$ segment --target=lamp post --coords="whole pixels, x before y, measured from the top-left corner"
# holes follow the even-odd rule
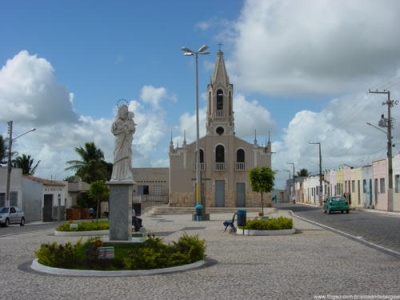
[[[286,169],[284,171],[288,172],[288,179],[289,181],[287,182],[290,182],[291,176],[291,171]],[[290,199],[288,196],[288,200],[290,203]]]
[[[195,56],[195,88],[196,86],[195,95],[196,117],[196,148],[195,153],[196,161],[195,165],[196,175],[196,186],[195,184],[196,197],[195,195],[197,206],[201,202],[202,208],[202,218],[205,214],[206,206],[202,196],[201,185],[201,179],[200,160],[199,137],[199,99],[198,93],[199,95],[198,88],[198,54],[205,55],[211,52],[207,52],[208,46],[204,44],[197,52],[190,49],[186,47],[182,47],[181,50],[183,50],[185,56]]]
[[[380,126],[384,127],[388,127],[388,131],[383,130],[378,127],[375,126],[368,122],[366,124],[386,134],[387,136],[387,149],[388,169],[388,211],[393,211],[393,178],[392,157],[392,144],[391,127],[391,123],[389,118],[388,122],[384,122],[385,118],[384,120],[383,115],[382,118],[379,123]],[[384,124],[389,123],[386,125]]]
[[[8,152],[8,164],[6,190],[6,198],[5,205],[7,208],[10,204],[10,188],[11,174],[12,168],[11,164],[12,148],[12,142],[18,138],[26,134],[36,130],[36,128],[33,128],[26,132],[14,138],[12,138],[12,129],[13,121],[9,121],[8,124],[9,141]]]
[[[286,164],[291,164],[293,168],[293,174],[292,172],[293,178],[293,183],[292,181],[293,187],[293,203],[295,203],[295,164],[293,163],[288,163]]]
[[[319,148],[319,184],[320,182],[319,191],[319,204],[321,207],[322,203],[322,195],[323,191],[322,180],[322,162],[321,147],[321,143],[319,142],[309,142],[309,144],[318,144]]]

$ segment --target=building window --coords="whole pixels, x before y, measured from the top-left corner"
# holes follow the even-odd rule
[[[217,93],[217,101],[216,106],[217,104],[217,110],[223,110],[223,92],[222,90],[218,90]]]
[[[363,193],[367,193],[367,183],[366,179],[363,179]]]
[[[225,170],[225,150],[223,146],[222,145],[218,145],[216,148],[215,157],[215,170],[221,170],[221,171]]]
[[[351,183],[351,192],[354,193],[355,191],[355,180],[352,180]]]
[[[238,149],[236,153],[236,170],[245,170],[245,153],[243,149]]]
[[[239,162],[245,162],[245,153],[243,149],[238,149],[236,155],[236,161]]]
[[[225,155],[224,147],[222,145],[218,145],[216,148],[216,162],[219,163],[225,162],[224,153]]]
[[[149,186],[147,185],[139,185],[138,188],[138,195],[148,195],[149,193]]]
[[[10,204],[8,205],[13,206],[18,206],[18,192],[10,192]]]
[[[160,185],[156,185],[153,187],[154,195],[162,195],[162,186]]]
[[[380,193],[384,193],[386,192],[385,189],[385,178],[381,178],[380,181]]]

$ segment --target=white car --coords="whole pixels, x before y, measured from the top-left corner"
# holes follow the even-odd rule
[[[20,226],[24,226],[25,224],[25,218],[24,213],[19,207],[15,206],[10,206],[12,207],[1,207],[0,210],[0,225],[3,227],[8,227],[10,223],[11,224],[20,224]]]

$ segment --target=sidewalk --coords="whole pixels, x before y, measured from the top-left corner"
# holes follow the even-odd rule
[[[232,213],[211,214],[211,221],[194,222],[191,215],[143,215],[145,228],[168,242],[175,241],[184,232],[206,240],[207,266],[193,270],[162,275],[131,277],[93,277],[53,276],[32,271],[29,266],[34,258],[34,252],[43,243],[51,242],[64,243],[68,240],[75,241],[80,237],[64,237],[54,236],[54,229],[0,239],[0,272],[7,275],[0,278],[0,291],[9,300],[25,298],[34,299],[83,299],[87,300],[132,299],[314,299],[314,296],[341,295],[400,295],[399,281],[400,275],[400,260],[377,250],[299,219],[293,218],[295,227],[298,233],[287,236],[245,236],[224,232],[223,220],[231,219]],[[276,211],[275,216],[283,215],[289,216],[287,211]],[[248,218],[256,217],[256,213],[248,213]]]

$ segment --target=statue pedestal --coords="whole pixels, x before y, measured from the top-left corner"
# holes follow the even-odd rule
[[[105,182],[110,188],[109,211],[109,229],[110,233],[109,238],[110,241],[132,241],[132,193],[134,182],[114,181]]]

